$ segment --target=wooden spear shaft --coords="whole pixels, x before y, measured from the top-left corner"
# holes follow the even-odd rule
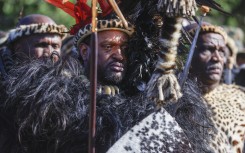
[[[197,29],[193,40],[190,51],[186,62],[183,73],[181,75],[180,82],[180,86],[183,87],[187,78],[189,71],[190,67],[194,52],[196,45],[200,30],[201,30],[202,23],[203,19],[210,10],[210,8],[206,6],[201,6],[201,10],[203,14],[200,19],[200,21],[199,21]]]
[[[97,0],[92,0],[92,26],[91,45],[90,44],[91,48],[90,69],[90,84],[91,82],[90,91],[90,105],[89,124],[89,140],[88,153],[95,153],[95,144],[96,126],[96,98],[97,80],[97,61],[98,49],[97,23]]]

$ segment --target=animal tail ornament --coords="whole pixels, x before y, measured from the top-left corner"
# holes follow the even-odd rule
[[[197,9],[197,4],[201,6],[201,12],[205,13],[209,12],[209,6],[217,9],[218,6],[221,11],[220,5],[216,5],[218,4],[212,0],[204,0],[206,1],[198,0],[159,0],[157,6],[157,11],[161,14],[165,14],[165,20],[162,28],[162,32],[160,36],[159,40],[161,47],[161,49],[158,54],[158,58],[153,75],[148,83],[147,90],[147,95],[152,98],[156,100],[157,104],[161,106],[169,102],[176,102],[182,95],[180,86],[176,77],[174,73],[175,67],[176,69],[176,64],[175,60],[177,55],[177,50],[179,39],[181,35],[180,32],[182,27],[181,23],[183,18],[181,17],[189,17],[195,16],[195,12]],[[209,5],[204,7],[202,4]]]
[[[159,0],[157,6],[157,12],[166,14],[165,20],[162,29],[162,33],[159,39],[160,45],[161,45],[161,49],[158,54],[158,60],[155,67],[155,71],[152,76],[149,82],[147,88],[147,96],[155,99],[158,106],[164,105],[165,103],[172,102],[176,102],[182,95],[180,86],[176,77],[174,73],[176,66],[176,62],[175,62],[177,54],[177,50],[179,39],[181,36],[180,32],[182,27],[182,23],[183,17],[190,17],[195,15],[197,8],[195,0]]]
[[[155,71],[152,76],[149,82],[148,81],[147,92],[148,97],[154,97],[154,98],[159,106],[160,105],[164,103],[162,102],[176,101],[182,96],[181,89],[179,85],[176,77],[174,73],[174,68],[175,70],[176,66],[175,60],[177,55],[177,51],[178,41],[181,35],[180,32],[182,25],[181,26],[182,20],[183,19],[179,17],[177,18],[170,18],[166,17],[164,22],[167,22],[168,24],[163,25],[163,29],[162,36],[159,40],[161,45],[161,49],[158,54],[158,60],[155,67]]]

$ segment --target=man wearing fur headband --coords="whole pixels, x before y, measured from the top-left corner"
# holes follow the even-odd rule
[[[38,14],[31,14],[20,19],[18,24],[15,29],[10,30],[7,43],[8,47],[2,54],[3,62],[5,66],[5,70],[8,71],[13,64],[22,63],[27,61],[31,59],[39,59],[43,58],[48,57],[54,52],[57,56],[53,58],[57,59],[60,54],[62,39],[65,38],[67,30],[64,25],[57,25],[52,19],[47,16],[42,15]],[[13,60],[12,62],[11,57]]]
[[[191,70],[191,75],[195,77],[198,81],[207,106],[212,112],[212,119],[214,124],[217,129],[217,133],[214,135],[212,137],[211,145],[215,151],[215,152],[220,153],[228,152],[231,153],[241,153],[244,148],[245,124],[245,90],[241,87],[234,85],[230,85],[222,84],[221,80],[224,68],[224,64],[227,59],[226,52],[227,35],[224,30],[220,27],[212,25],[207,23],[202,25],[200,34],[198,38],[197,45],[193,57],[192,65]],[[187,30],[192,37],[197,28],[197,24],[193,24],[186,27]]]

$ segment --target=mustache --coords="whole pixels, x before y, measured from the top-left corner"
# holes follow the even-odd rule
[[[207,70],[216,69],[222,69],[222,65],[218,63],[216,64],[214,64],[207,66]]]
[[[113,61],[109,63],[109,66],[116,66],[124,68],[125,67],[125,63],[118,61]]]

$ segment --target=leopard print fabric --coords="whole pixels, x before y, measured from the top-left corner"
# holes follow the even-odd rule
[[[226,152],[231,153],[241,153],[244,147],[245,127],[245,88],[240,87],[235,85],[228,85],[222,84],[216,88],[212,91],[206,94],[204,97],[206,99],[208,106],[211,110],[213,114],[212,119],[218,131],[217,135],[214,136],[211,145],[217,153],[222,153]]]
[[[223,28],[218,26],[212,25],[207,25],[205,24],[201,26],[200,33],[210,32],[217,33],[223,36],[223,37],[226,43],[228,38],[228,37],[226,33]],[[196,28],[189,30],[188,31],[189,34],[193,37],[194,37],[197,29],[197,26]]]
[[[26,25],[22,25],[19,27],[15,29],[13,29],[9,32],[8,43],[12,43],[18,39],[24,36],[28,36],[34,34],[50,33],[59,34],[62,38],[63,40],[66,37],[67,29],[64,25],[59,25],[44,23],[40,23],[42,24],[34,24]]]
[[[118,30],[127,33],[129,36],[133,34],[134,33],[134,29],[133,25],[132,25],[128,23],[128,28],[125,28],[123,25],[123,24],[122,20],[116,19],[113,19],[109,20],[98,20],[97,25],[97,31],[114,30]],[[81,28],[75,36],[74,39],[74,44],[77,49],[79,45],[82,41],[83,40],[92,33],[92,24],[88,24],[83,28]]]

